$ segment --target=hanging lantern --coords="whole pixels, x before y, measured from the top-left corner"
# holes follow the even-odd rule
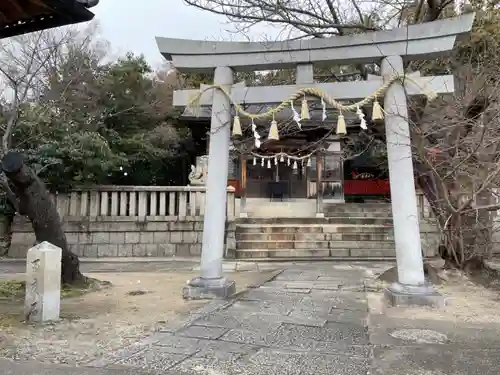
[[[271,168],[271,162],[269,158],[267,161],[267,168]]]
[[[306,98],[305,99],[305,95],[303,101],[302,99],[301,116],[301,120],[309,120],[310,118],[309,110]]]
[[[264,167],[264,158],[261,158],[261,167]]]
[[[336,134],[341,135],[345,135],[346,133],[346,126],[344,117],[342,113],[340,113],[338,117],[337,127],[336,130]]]
[[[290,166],[291,162],[290,158],[288,157],[287,161],[287,165]]]
[[[383,120],[384,118],[384,116],[382,108],[380,104],[376,98],[373,104],[372,115],[372,120],[375,121]]]
[[[277,165],[278,163],[278,158],[276,155],[274,158],[274,164]]]
[[[253,157],[253,164],[255,167],[256,163],[256,159],[257,158]]]
[[[281,153],[280,160],[281,164],[282,163],[284,162],[284,158],[283,153]]]
[[[294,161],[293,165],[293,169],[296,170],[298,169],[298,166],[297,161]]]
[[[311,167],[311,159],[310,156],[307,160],[307,167]]]
[[[242,136],[242,130],[240,120],[238,115],[234,116],[234,117],[232,133],[233,136]]]

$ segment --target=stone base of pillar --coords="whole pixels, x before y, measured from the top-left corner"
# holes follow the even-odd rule
[[[241,212],[239,216],[241,218],[248,218],[248,213],[246,212]]]
[[[390,306],[430,306],[440,308],[444,308],[446,304],[446,300],[445,297],[436,292],[430,283],[420,286],[404,285],[399,283],[395,283],[385,289],[384,294],[387,301]]]
[[[325,214],[323,213],[316,213],[316,218],[325,218]]]
[[[188,283],[183,289],[183,299],[224,299],[229,297],[236,292],[235,282],[226,278],[212,279],[205,279],[200,277],[196,277],[188,282]]]

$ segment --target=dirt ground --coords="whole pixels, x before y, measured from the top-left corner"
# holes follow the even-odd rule
[[[500,294],[498,290],[492,289],[471,281],[468,277],[457,271],[443,271],[442,275],[447,279],[442,284],[435,287],[440,294],[446,297],[446,307],[443,309],[437,309],[429,307],[416,307],[386,308],[381,300],[381,293],[369,293],[368,298],[371,309],[373,313],[382,313],[394,317],[413,319],[424,319],[446,321],[461,323],[500,323]],[[378,283],[381,289],[385,286],[383,283]]]
[[[198,276],[197,272],[182,271],[165,273],[106,273],[86,274],[90,277],[111,282],[114,286],[98,291],[92,292],[80,297],[63,299],[61,303],[61,322],[42,326],[31,326],[23,323],[22,302],[0,301],[0,357],[58,363],[78,364],[86,362],[134,342],[151,331],[174,321],[185,318],[188,312],[205,305],[203,301],[186,301],[182,299],[182,288],[189,279]],[[236,272],[227,275],[237,284],[237,292],[243,290],[249,285],[258,284],[273,276],[273,270],[263,272]],[[22,280],[23,275],[9,275],[9,279]]]

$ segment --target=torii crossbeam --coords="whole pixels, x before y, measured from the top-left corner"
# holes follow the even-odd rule
[[[234,85],[231,90],[231,95],[234,101],[240,104],[272,104],[279,103],[285,98],[289,97],[299,89],[312,87],[327,93],[335,100],[358,100],[367,97],[377,90],[383,83],[383,77],[371,77],[371,79],[366,81],[327,83],[318,83],[289,85],[248,87],[240,85]],[[405,88],[407,95],[413,96],[418,95],[425,95],[429,92],[437,94],[445,94],[454,92],[454,78],[451,74],[442,76],[418,77],[405,82]],[[188,106],[191,99],[201,90],[203,90],[205,85],[201,85],[200,90],[174,90],[173,105],[181,107]],[[200,101],[200,105],[205,106],[211,106],[213,102],[214,90],[208,90],[203,93]]]

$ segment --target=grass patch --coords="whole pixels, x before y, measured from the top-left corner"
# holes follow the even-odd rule
[[[0,282],[0,299],[23,299],[25,295],[25,282],[23,281],[10,280],[6,281]]]
[[[62,285],[61,292],[61,298],[70,298],[79,297],[88,293],[102,289],[111,285],[110,283],[90,278],[87,278],[86,281],[77,285]],[[6,281],[0,282],[0,299],[19,300],[24,300],[26,288],[26,281],[10,280]]]

